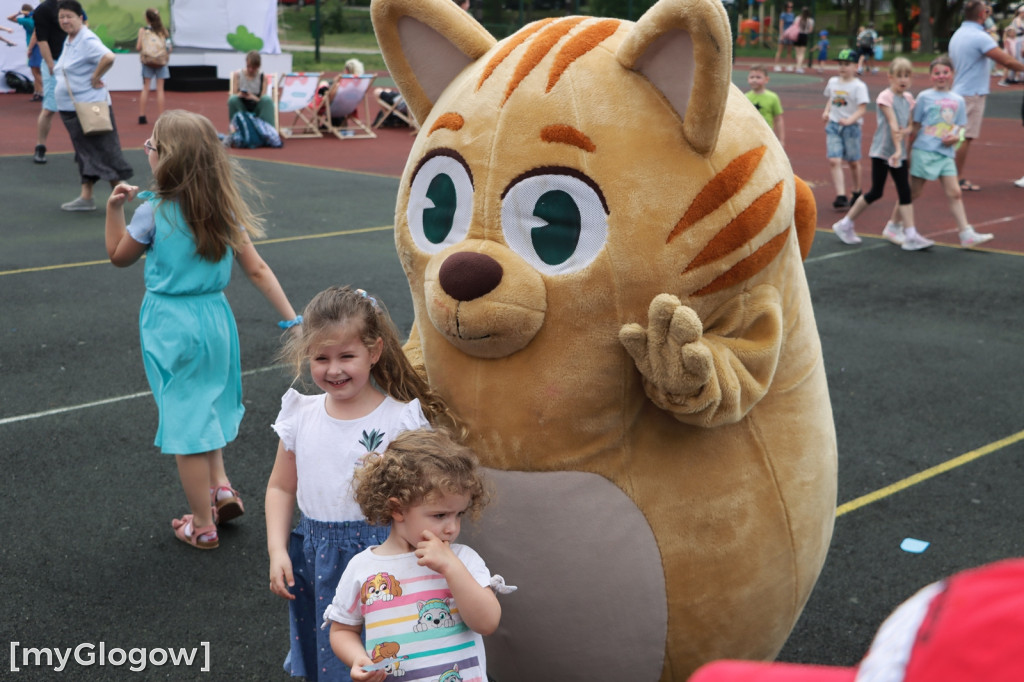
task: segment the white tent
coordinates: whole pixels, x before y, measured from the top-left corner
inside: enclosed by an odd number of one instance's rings
[[[277,32],[277,0],[170,0],[171,19],[169,23],[174,46],[242,54],[258,47],[262,54],[281,55],[281,49]],[[0,0],[0,21],[15,32],[2,34],[17,45],[13,47],[0,43],[0,93],[10,92],[2,75],[10,69],[31,77],[31,71],[27,64],[27,46],[24,30],[16,24],[5,21],[7,17],[18,11],[25,0]],[[111,90],[138,89],[141,85],[141,77],[137,64],[137,55],[119,55],[117,64],[106,80]],[[225,61],[224,69],[237,68],[236,59]],[[220,59],[206,59],[205,63],[214,63],[221,67]],[[172,55],[172,65],[183,63],[176,55]],[[89,12],[89,0],[84,0],[83,7]],[[107,0],[111,5],[118,5],[117,0]],[[38,5],[38,0],[31,0],[30,4]],[[140,14],[139,27],[144,22]]]
[[[229,38],[245,32],[261,39],[263,44],[259,51],[265,54],[281,54],[277,31],[277,0],[170,0],[172,39],[175,45],[183,47],[230,50],[238,48],[238,42],[232,45]]]

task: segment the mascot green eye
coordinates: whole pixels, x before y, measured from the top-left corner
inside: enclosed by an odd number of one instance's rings
[[[515,181],[504,194],[502,206],[502,227],[506,243],[538,271],[551,275],[572,273],[587,267],[603,248],[607,240],[607,211],[601,194],[589,179],[569,169],[550,169],[544,174],[526,174]]]
[[[420,163],[413,176],[407,212],[408,225],[414,242],[422,250],[428,253],[436,253],[464,239],[468,233],[472,217],[473,184],[463,160],[450,150],[435,150]]]

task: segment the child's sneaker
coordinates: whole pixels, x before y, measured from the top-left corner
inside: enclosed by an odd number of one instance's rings
[[[834,209],[841,210],[846,210],[849,206],[848,198],[844,195],[838,195],[834,200],[832,205]]]
[[[925,249],[933,246],[935,242],[924,237],[919,234],[914,226],[904,227],[903,233],[905,238],[901,246],[902,250],[913,251]]]
[[[905,239],[903,226],[889,221],[885,226],[882,233],[882,236],[894,244],[898,245],[902,245]]]
[[[1014,181],[1014,185],[1020,188],[1024,188],[1024,176],[1019,179]]]
[[[990,233],[977,233],[972,226],[968,225],[967,228],[959,233],[960,245],[965,248],[971,248],[987,242],[994,238],[994,235]]]
[[[850,245],[858,244],[862,241],[860,237],[856,235],[854,228],[854,222],[846,216],[839,221],[832,225],[832,229],[843,243]]]

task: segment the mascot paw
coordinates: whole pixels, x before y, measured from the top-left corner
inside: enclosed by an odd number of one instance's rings
[[[703,326],[696,312],[687,306],[682,305],[677,297],[667,294],[659,294],[650,304],[648,317],[649,323],[647,329],[636,323],[624,325],[619,332],[620,341],[632,357],[646,382],[661,392],[675,397],[680,400],[696,395],[708,381],[712,370],[712,355],[702,340]]]

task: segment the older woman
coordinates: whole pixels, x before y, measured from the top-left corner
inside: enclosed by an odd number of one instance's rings
[[[93,186],[100,178],[109,181],[112,187],[119,181],[131,178],[133,170],[123,157],[115,122],[111,132],[85,136],[75,111],[74,102],[104,102],[110,107],[110,97],[101,79],[114,63],[114,55],[84,23],[84,14],[81,4],[76,0],[58,0],[58,17],[61,27],[67,34],[62,53],[54,68],[56,104],[74,146],[81,179],[81,193],[79,197],[60,206],[65,211],[90,211],[96,208],[93,198]],[[112,107],[109,115],[113,124],[114,118]]]

